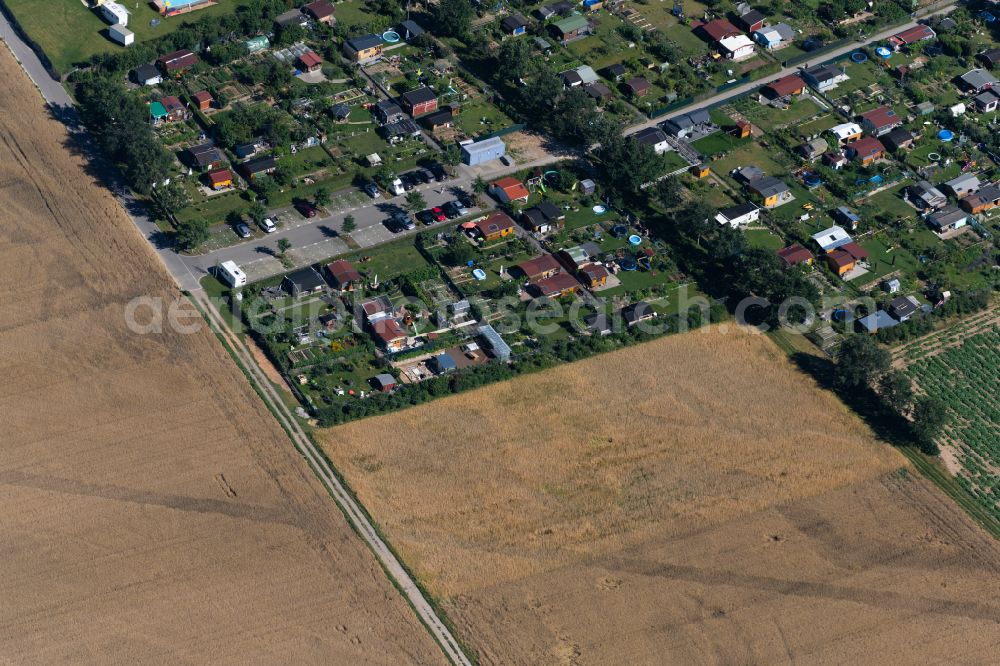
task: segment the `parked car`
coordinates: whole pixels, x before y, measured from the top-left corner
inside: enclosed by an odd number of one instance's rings
[[[447,216],[451,219],[464,216],[469,214],[469,209],[460,201],[456,199],[445,203],[442,208]]]
[[[239,237],[245,239],[251,237],[251,231],[248,225],[241,222],[236,225],[235,230]]]
[[[441,207],[435,207],[430,209],[435,221],[438,222],[442,222],[448,219],[446,215]]]
[[[437,182],[441,182],[447,179],[447,173],[443,165],[436,163],[429,166],[430,171]]]
[[[391,188],[395,195],[402,195],[406,191],[400,178],[396,178],[392,181]]]
[[[426,225],[433,224],[435,220],[433,215],[430,209],[426,209],[417,213],[416,216],[417,220]]]
[[[314,218],[318,213],[318,209],[314,205],[304,201],[297,201],[295,205],[296,210],[306,218]]]
[[[375,199],[380,198],[380,191],[376,183],[370,182],[364,185],[364,190],[371,198]]]
[[[270,218],[264,218],[259,225],[265,233],[271,233],[275,232],[277,228],[275,222]]]
[[[395,234],[404,231],[416,229],[416,225],[407,213],[403,212],[397,212],[387,219],[384,223],[388,230]]]

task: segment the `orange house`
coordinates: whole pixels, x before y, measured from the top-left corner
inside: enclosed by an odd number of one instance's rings
[[[232,174],[229,169],[226,168],[213,170],[208,172],[207,177],[210,185],[212,189],[217,190],[231,186],[233,181]]]
[[[842,276],[854,269],[858,261],[869,258],[869,252],[854,242],[849,242],[839,247],[824,255],[829,266],[838,276]]]
[[[580,268],[579,273],[579,278],[586,285],[591,288],[603,287],[607,284],[609,273],[603,265],[597,264],[589,264]]]
[[[214,99],[210,92],[203,90],[192,94],[192,102],[197,109],[203,111],[210,109],[214,100]]]
[[[486,242],[496,241],[513,234],[515,223],[507,214],[501,211],[494,211],[484,218],[465,224],[470,228]]]

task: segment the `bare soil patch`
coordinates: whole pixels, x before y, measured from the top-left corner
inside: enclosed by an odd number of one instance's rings
[[[1000,631],[1000,553],[996,544],[930,484],[915,476],[902,456],[876,439],[843,405],[804,376],[763,336],[714,330],[668,338],[408,410],[328,430],[325,448],[421,579],[441,601],[465,638],[488,664],[872,663],[993,662]]]
[[[91,663],[244,664],[442,663],[442,654],[298,455],[207,327],[196,334],[137,335],[126,328],[125,305],[139,294],[169,301],[180,297],[159,261],[106,190],[83,172],[83,160],[67,151],[64,127],[48,117],[39,95],[5,48],[0,47],[0,312],[0,571],[0,663]]]

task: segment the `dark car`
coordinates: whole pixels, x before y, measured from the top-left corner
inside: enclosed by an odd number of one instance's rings
[[[433,224],[435,220],[433,214],[430,209],[420,210],[416,215],[417,220],[426,225]]]
[[[404,231],[416,229],[416,225],[407,213],[397,212],[387,219],[384,223],[388,230],[395,234]]]
[[[318,213],[318,209],[313,205],[307,202],[299,201],[295,203],[296,210],[302,215],[307,218],[314,218]]]
[[[442,208],[449,219],[453,219],[459,217],[469,214],[468,208],[459,200],[453,200],[444,204]]]
[[[437,182],[441,182],[447,179],[447,173],[443,165],[439,164],[433,164],[429,166],[429,170]]]

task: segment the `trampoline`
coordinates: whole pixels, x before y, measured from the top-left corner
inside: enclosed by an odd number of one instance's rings
[[[636,261],[631,258],[625,257],[617,260],[617,263],[622,270],[629,272],[635,271],[638,269],[638,265]]]
[[[627,226],[618,224],[613,226],[610,232],[614,238],[623,238],[627,235],[628,231]]]
[[[863,63],[868,60],[868,56],[865,52],[861,51],[855,51],[850,57],[853,62],[857,64]]]
[[[932,162],[936,162],[941,160],[941,155],[938,153],[934,152],[930,152],[927,156],[928,161]]]
[[[396,43],[400,41],[400,36],[396,31],[389,31],[383,32],[381,36],[384,41],[390,43]]]
[[[803,181],[806,186],[812,188],[822,185],[822,181],[820,177],[814,174],[809,174],[804,177]]]
[[[952,141],[954,137],[954,134],[951,130],[943,129],[937,133],[938,138],[943,142],[948,142]]]

